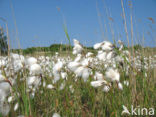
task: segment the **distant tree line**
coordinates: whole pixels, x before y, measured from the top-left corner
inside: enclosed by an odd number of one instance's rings
[[[33,47],[25,49],[19,50],[21,49],[13,49],[12,52],[19,53],[20,53],[20,51],[24,54],[32,54],[36,52],[58,52],[62,51],[60,52],[65,51],[72,51],[73,47],[73,46],[62,44],[53,44],[48,47]],[[133,46],[135,50],[139,50],[143,47],[142,46],[138,44]],[[94,47],[84,47],[84,49],[91,51],[95,50],[92,48]],[[6,49],[7,51],[7,47],[5,47],[7,45],[4,46]],[[126,46],[124,47],[128,49]],[[0,50],[3,51],[3,49]],[[6,43],[5,40],[4,42]],[[130,48],[132,48],[131,46]]]
[[[69,45],[55,44],[50,45],[52,46],[46,47],[30,47],[32,48],[23,49],[21,50],[23,54],[33,54],[35,52],[52,52],[67,51],[72,51],[73,46],[72,49]],[[14,49],[11,51],[18,53],[20,53],[20,49]]]
[[[33,47],[25,49],[19,50],[21,49],[13,49],[12,52],[19,53],[20,53],[20,51],[24,54],[32,54],[36,52],[57,52],[68,51],[72,51],[73,47],[73,46],[62,44],[53,44],[48,47]],[[83,47],[88,50],[93,50],[93,47]]]

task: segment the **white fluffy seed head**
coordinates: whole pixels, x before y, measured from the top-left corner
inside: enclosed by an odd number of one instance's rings
[[[81,77],[83,73],[83,71],[85,68],[81,66],[77,68],[74,72],[78,77]]]
[[[57,113],[55,113],[51,116],[54,117],[62,117]]]
[[[106,61],[106,57],[107,53],[102,51],[99,51],[97,57],[99,60]]]
[[[13,96],[9,96],[8,99],[8,103],[11,103],[13,99]]]
[[[123,86],[119,81],[118,86],[118,88],[121,90],[123,90]]]
[[[41,66],[38,64],[34,64],[30,66],[29,70],[31,75],[40,75],[42,73]]]
[[[82,77],[85,83],[88,79],[90,74],[90,70],[88,68],[84,68],[82,75]]]
[[[16,111],[18,109],[19,105],[17,102],[14,107],[14,111]]]
[[[11,87],[9,83],[7,82],[1,82],[0,84],[0,88],[3,92],[4,90],[4,92],[6,96],[10,94]]]
[[[110,68],[106,71],[105,76],[107,80],[112,82],[117,81],[118,83],[120,79],[120,75],[117,69],[113,70],[115,69]]]
[[[123,85],[129,86],[129,81],[124,80],[126,81],[122,82],[125,84]]]
[[[32,87],[33,86],[37,87],[39,84],[41,80],[39,77],[35,76],[32,76],[27,78],[27,83],[28,87]]]
[[[74,54],[81,54],[83,50],[83,48],[79,41],[75,39],[72,41],[74,42],[73,53]]]
[[[102,45],[104,43],[97,43],[92,47],[95,49],[99,49]]]
[[[61,83],[61,84],[59,88],[59,90],[63,90],[65,86],[65,82]]]
[[[66,79],[67,77],[67,73],[65,72],[61,72],[61,75],[62,79]]]
[[[110,87],[106,85],[105,85],[103,89],[104,92],[108,92],[110,89]]]
[[[53,82],[54,83],[56,83],[59,79],[60,81],[60,76],[59,72],[53,72],[54,77]]]
[[[104,41],[102,45],[102,50],[106,51],[110,51],[114,48],[113,47],[112,43],[108,42],[109,41]]]
[[[33,57],[30,57],[26,59],[25,64],[29,66],[37,63],[37,59]]]
[[[103,74],[99,73],[100,72],[95,72],[94,79],[97,80],[103,80],[104,79]]]
[[[9,104],[5,103],[1,103],[0,106],[0,111],[1,115],[5,117],[6,116],[7,116],[10,110],[10,108]]]
[[[47,87],[47,89],[53,89],[55,87],[51,84],[48,84]]]
[[[103,80],[104,81],[100,80],[98,81],[93,81],[91,82],[91,86],[93,86],[95,88],[99,87],[105,84],[107,82]]]
[[[58,71],[56,72],[60,71],[63,66],[63,62],[59,61],[54,65],[53,70],[53,72]]]
[[[80,63],[76,62],[71,62],[68,64],[68,68],[72,71],[74,72],[78,67],[79,65],[80,67]]]

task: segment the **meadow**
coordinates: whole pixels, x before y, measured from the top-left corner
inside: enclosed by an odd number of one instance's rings
[[[119,46],[116,46],[107,41],[95,44],[91,52],[81,45],[80,42],[74,39],[74,45],[71,52],[66,51],[65,57],[57,51],[54,55],[46,55],[32,54],[24,55],[12,53],[8,56],[1,56],[1,60],[0,64],[1,68],[0,85],[0,94],[1,103],[0,108],[1,116],[20,117],[48,117],[52,116],[57,117],[61,116],[68,117],[70,116],[97,117],[103,116],[108,117],[133,116],[126,113],[122,113],[124,105],[129,111],[132,105],[138,108],[155,108],[156,106],[155,100],[156,96],[155,92],[156,88],[155,72],[156,60],[156,55],[150,55],[142,56],[143,49],[139,49],[134,52],[130,52],[119,39]],[[144,114],[148,116],[149,112],[144,111]],[[135,57],[131,55],[135,53]]]
[[[108,41],[111,39],[106,39],[101,42],[97,42],[91,47],[86,47],[77,39],[70,39],[67,29],[66,24],[64,24],[64,30],[66,37],[66,42],[69,44],[54,44],[49,47],[35,47],[24,49],[11,49],[9,46],[9,36],[7,31],[6,45],[8,50],[5,54],[2,54],[2,48],[1,46],[0,67],[0,117],[115,117],[152,116],[156,116],[156,51],[156,47],[146,47],[143,45],[144,41],[144,36],[139,36],[143,38],[136,38],[134,34],[133,23],[133,15],[131,11],[130,13],[130,23],[129,21],[130,29],[127,28],[125,10],[123,4],[123,0],[121,0],[123,24],[124,26],[126,38],[121,41],[112,33],[112,39],[114,42]],[[107,13],[111,32],[113,32],[112,24],[114,24],[110,14]],[[139,44],[135,46],[134,41],[139,42]],[[149,19],[153,24],[153,19],[149,18]],[[130,12],[133,6],[130,5]],[[153,35],[153,44],[155,39]],[[144,35],[142,31],[140,35]],[[98,16],[100,20],[100,15],[98,15]],[[98,9],[97,12],[99,14]]]

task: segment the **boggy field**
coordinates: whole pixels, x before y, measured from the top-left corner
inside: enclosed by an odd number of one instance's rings
[[[148,54],[143,50],[138,50],[132,49],[132,51],[128,50],[120,40],[118,42],[118,46],[113,44],[108,41],[104,41],[100,43],[96,43],[93,47],[95,52],[87,52],[77,39],[73,39],[74,45],[72,53],[62,56],[57,52],[52,56],[43,56],[38,55],[37,57],[12,53],[8,56],[1,56],[0,59],[0,110],[1,116],[20,117],[51,117],[49,116],[58,117],[70,117],[74,116],[81,117],[114,117],[139,115],[146,116],[154,115],[156,105],[155,101],[156,97],[155,89],[156,91],[156,55]],[[131,108],[136,108],[132,113]],[[143,110],[142,108],[147,108]]]

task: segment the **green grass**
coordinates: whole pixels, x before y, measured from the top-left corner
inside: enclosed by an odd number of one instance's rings
[[[16,91],[20,92],[21,96],[17,102],[19,102],[19,109],[15,112],[11,109],[9,116],[25,115],[26,116],[41,117],[39,116],[47,117],[52,116],[52,114],[56,112],[60,114],[61,116],[66,117],[104,117],[120,117],[122,110],[122,105],[125,105],[129,110],[132,104],[135,107],[139,106],[143,108],[143,107],[150,108],[156,108],[156,102],[155,104],[156,95],[155,90],[156,92],[156,79],[154,75],[155,69],[151,69],[147,70],[143,69],[140,72],[135,69],[131,68],[128,77],[122,69],[120,69],[120,77],[122,83],[126,79],[131,83],[128,87],[123,84],[123,91],[118,90],[116,84],[114,83],[110,91],[106,93],[102,91],[102,87],[96,89],[90,86],[90,82],[93,78],[93,76],[90,76],[90,80],[86,83],[80,78],[76,83],[74,80],[75,78],[72,73],[68,73],[68,80],[64,82],[66,82],[65,88],[62,90],[58,90],[63,80],[61,80],[55,84],[54,83],[55,89],[50,90],[44,87],[40,87],[36,93],[34,98],[32,99],[26,91],[26,86],[25,81],[19,83],[19,79],[24,76],[18,74],[17,86],[15,90]],[[35,53],[35,56],[42,55],[46,55],[51,56],[55,54],[55,52],[41,52],[40,51],[37,53]],[[144,48],[144,54],[148,56],[153,52],[153,49],[148,49]],[[47,84],[50,84],[52,78],[48,76],[44,76],[43,79]],[[69,52],[64,51],[60,51],[60,55],[66,57]],[[71,92],[69,86],[72,85],[74,89],[74,93]],[[145,77],[145,72],[147,73],[147,77]],[[10,105],[13,108],[14,103]],[[40,91],[44,91],[41,95]],[[22,74],[26,76],[26,73]],[[90,51],[91,49],[87,49]],[[71,56],[71,51],[70,54]]]
[[[74,116],[81,117],[120,117],[121,115],[122,109],[122,105],[124,105],[128,108],[130,108],[132,104],[135,107],[139,105],[140,107],[144,107],[148,108],[152,107],[156,107],[155,98],[156,100],[156,92],[155,94],[156,86],[156,81],[153,75],[153,70],[149,71],[146,71],[150,77],[145,78],[144,76],[144,72],[137,72],[137,75],[134,77],[130,77],[129,82],[130,80],[130,85],[129,87],[125,86],[123,91],[118,90],[116,85],[114,82],[113,87],[108,93],[102,92],[101,88],[96,89],[90,86],[90,81],[92,78],[91,76],[90,79],[86,84],[82,79],[81,79],[76,82],[74,81],[74,77],[70,77],[72,76],[72,74],[68,75],[68,80],[66,81],[66,85],[64,89],[59,91],[59,87],[63,80],[61,80],[57,83],[55,85],[56,89],[51,90],[43,87],[40,87],[39,91],[36,92],[34,99],[30,98],[28,93],[26,93],[25,89],[26,87],[24,82],[22,83],[18,83],[17,87],[17,91],[21,93],[21,98],[17,101],[21,104],[17,112],[10,111],[10,116],[14,115],[18,116],[16,115],[22,114],[28,116],[30,115],[34,117],[38,117],[42,116],[47,117],[52,116],[53,113],[58,112],[61,116],[66,117],[76,117]],[[51,83],[50,77],[46,76],[46,79],[44,76],[43,78],[47,83],[47,84]],[[125,76],[121,71],[121,81],[123,81],[128,76]],[[74,93],[71,92],[69,86],[72,85],[74,89]],[[44,91],[41,95],[40,91]]]

